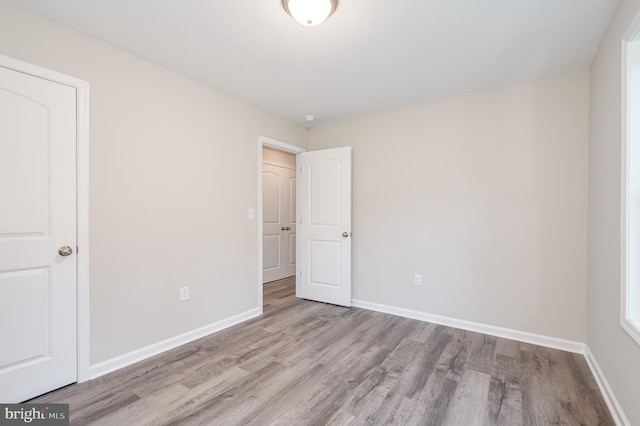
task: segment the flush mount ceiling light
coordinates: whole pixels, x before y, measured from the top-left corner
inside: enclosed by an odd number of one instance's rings
[[[306,27],[314,27],[319,25],[335,12],[337,6],[338,0],[282,0],[283,6],[286,12],[290,15],[300,24]]]

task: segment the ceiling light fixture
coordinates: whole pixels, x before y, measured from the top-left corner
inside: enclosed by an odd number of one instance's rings
[[[283,6],[286,12],[290,15],[300,24],[306,27],[314,27],[319,25],[325,21],[330,16],[334,13],[337,7],[338,0],[282,0]]]

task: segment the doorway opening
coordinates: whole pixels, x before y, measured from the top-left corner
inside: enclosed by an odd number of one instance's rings
[[[290,187],[296,183],[295,162],[292,157],[307,150],[266,137],[258,136],[258,232],[259,236],[258,271],[258,304],[261,314],[263,310],[263,283],[283,278],[292,272],[295,277],[295,263],[290,262],[295,259],[296,241],[295,224],[296,220],[295,213],[296,209],[290,208],[296,205],[295,190]],[[287,212],[276,219],[275,211],[276,206],[273,202],[265,206],[263,199],[263,185],[284,195],[283,190],[287,193],[283,198],[287,206]],[[267,253],[267,258],[265,263],[265,248]],[[275,254],[272,250],[279,250]],[[267,176],[263,178],[265,171]],[[266,227],[264,222],[267,218]],[[265,240],[265,230],[267,235]]]
[[[263,147],[262,194],[263,256],[263,284],[295,276],[296,268],[296,155],[267,147]]]

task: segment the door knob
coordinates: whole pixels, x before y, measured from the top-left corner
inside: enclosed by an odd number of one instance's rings
[[[343,232],[342,235],[343,238],[346,238],[351,236],[351,233],[347,232]]]
[[[281,230],[284,231],[287,229],[285,227],[281,227]]]
[[[287,232],[288,231],[292,229],[290,227],[286,227]]]
[[[58,253],[61,256],[65,257],[71,255],[73,252],[72,248],[68,246],[64,246],[59,248]]]

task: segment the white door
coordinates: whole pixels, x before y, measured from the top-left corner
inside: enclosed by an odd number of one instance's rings
[[[76,92],[74,88],[0,67],[0,401],[6,403],[20,402],[76,381],[77,375],[76,342]],[[67,246],[74,252],[65,256],[59,254],[59,248]]]
[[[296,174],[294,169],[264,163],[262,176],[263,194],[263,283],[269,282],[295,275],[296,263]]]
[[[298,155],[297,163],[299,208],[298,225],[298,277],[296,289],[297,297],[345,306],[351,306],[351,146],[327,150],[306,152]]]

